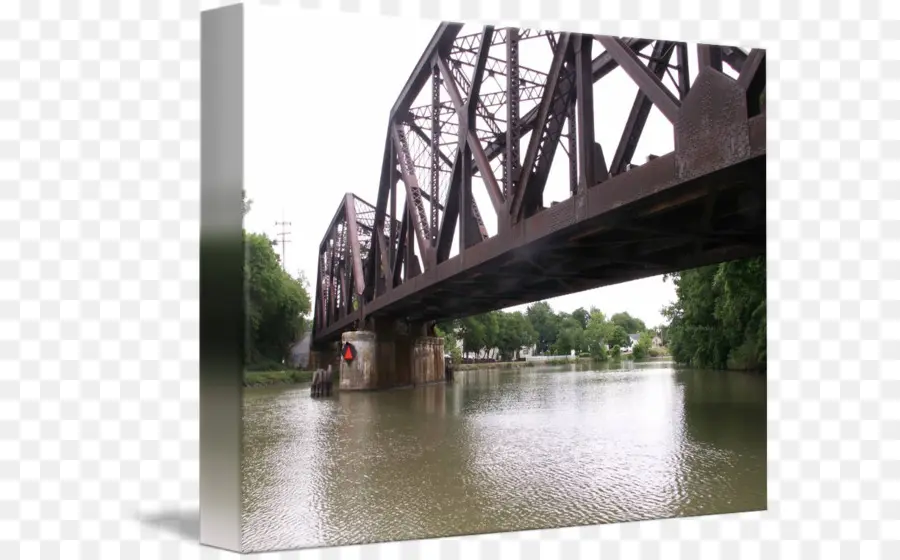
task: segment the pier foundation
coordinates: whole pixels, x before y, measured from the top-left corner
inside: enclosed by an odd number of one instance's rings
[[[351,331],[343,333],[341,347],[348,342],[352,344],[356,351],[356,356],[350,362],[340,357],[340,380],[338,386],[341,390],[374,390],[426,384],[445,381],[445,363],[443,357],[443,338],[423,335],[424,329],[420,328],[406,329],[396,328],[392,325],[384,325],[372,331]]]

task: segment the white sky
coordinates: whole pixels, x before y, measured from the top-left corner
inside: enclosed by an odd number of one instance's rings
[[[304,271],[314,290],[318,246],[342,197],[349,191],[374,204],[376,200],[388,112],[436,28],[436,22],[346,15],[330,15],[288,7],[247,7],[245,13],[245,186],[254,206],[244,222],[247,229],[275,237],[278,221],[291,221],[285,260],[289,272]],[[571,311],[579,307],[597,306],[608,315],[625,310],[651,326],[664,322],[659,309],[674,300],[674,286],[658,276],[547,300],[555,310]],[[608,164],[611,160],[638,88],[619,68],[595,84],[595,132]],[[672,127],[657,109],[653,108],[632,162],[643,163],[649,153],[661,155],[673,150]],[[545,192],[545,203],[566,198],[569,187],[566,154],[559,148]],[[545,39],[523,42],[520,64],[547,72],[550,50]],[[496,221],[482,181],[473,178],[474,195],[489,232],[494,233]],[[696,72],[696,57],[691,48],[691,74]],[[465,26],[462,35],[477,31],[477,27]],[[603,49],[595,42],[594,57]],[[403,195],[398,193],[398,209],[402,207]],[[521,148],[523,156],[527,145],[526,137]]]

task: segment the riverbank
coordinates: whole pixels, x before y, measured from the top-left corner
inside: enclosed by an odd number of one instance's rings
[[[262,387],[303,383],[312,381],[314,371],[292,370],[282,370],[278,371],[248,371],[244,372],[243,387]]]
[[[499,369],[503,370],[518,369],[550,366],[573,365],[608,364],[627,360],[637,363],[646,363],[650,362],[671,360],[671,357],[667,355],[654,357],[649,357],[636,360],[627,355],[617,359],[610,358],[604,361],[596,362],[591,358],[577,358],[569,360],[526,361],[506,362],[479,363],[461,364],[454,364],[453,371],[473,371],[491,369]]]
[[[453,365],[454,371],[467,371],[487,369],[512,369],[527,368],[545,366],[554,366],[587,363],[591,363],[591,358],[578,358],[570,360],[525,361],[505,362],[471,363],[462,363]]]

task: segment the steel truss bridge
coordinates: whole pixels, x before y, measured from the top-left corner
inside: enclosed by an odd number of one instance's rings
[[[412,72],[389,114],[380,173],[372,170],[379,187],[374,205],[348,192],[340,203],[319,247],[312,343],[318,346],[339,339],[342,332],[383,320],[418,324],[474,314],[617,283],[760,254],[765,252],[765,50],[713,45],[522,29],[485,27],[465,34],[461,23],[441,23]],[[619,67],[638,88],[615,152],[605,153],[595,137],[594,92]],[[631,162],[653,106],[671,123],[674,150],[642,162]],[[545,205],[544,191],[554,162],[568,167],[568,198]],[[525,47],[543,49],[545,61],[526,66]],[[485,188],[490,205],[480,209],[473,196],[473,189]],[[496,232],[489,235],[483,215],[495,216]],[[691,80],[689,49],[696,49],[696,72]]]

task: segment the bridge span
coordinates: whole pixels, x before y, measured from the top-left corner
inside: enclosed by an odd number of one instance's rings
[[[359,358],[341,363],[341,389],[367,389],[441,380],[443,372],[442,345],[429,330],[435,321],[471,315],[598,287],[765,253],[765,50],[715,45],[696,45],[696,72],[691,80],[687,43],[487,26],[466,34],[458,22],[439,25],[390,111],[384,140],[382,168],[372,175],[380,186],[373,204],[347,192],[320,244],[312,339],[317,354],[330,361],[337,356],[336,341],[358,342]],[[595,138],[594,91],[618,67],[637,85],[637,93],[614,153],[605,153]],[[652,106],[671,123],[674,150],[643,162],[631,162]],[[568,198],[546,204],[544,193],[554,162],[568,168]],[[543,65],[521,60],[525,42],[541,42],[547,53]],[[490,205],[479,209],[472,188],[485,188]],[[496,232],[489,236],[483,214],[495,218]]]

